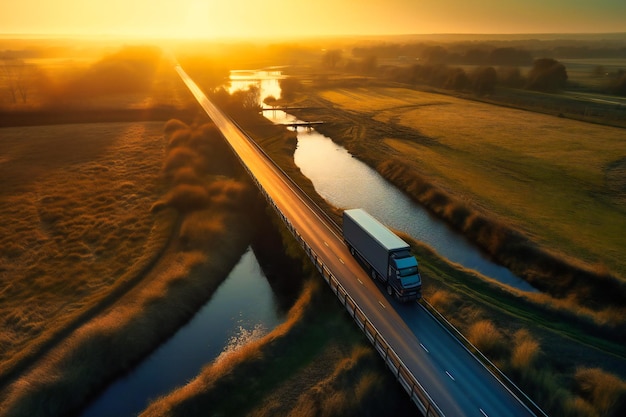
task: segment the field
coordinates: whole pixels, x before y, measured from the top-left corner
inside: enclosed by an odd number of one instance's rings
[[[468,201],[527,234],[543,246],[593,265],[626,275],[626,264],[622,255],[626,242],[626,215],[625,168],[626,142],[623,129],[595,125],[408,89],[384,88],[326,90],[320,96],[348,113],[360,112],[367,128],[351,142],[362,141],[365,136],[372,134],[382,139],[361,144],[359,148],[368,156],[381,151],[387,158],[396,157],[406,161],[414,170],[462,200]],[[383,128],[372,126],[378,121]]]
[[[597,336],[597,332],[583,321],[577,308],[573,313],[566,308],[555,307],[548,297],[527,298],[517,292],[512,292],[486,278],[460,268],[440,258],[424,245],[413,241],[413,249],[421,264],[421,270],[425,285],[425,297],[510,376],[551,415],[592,416],[599,410],[619,413],[620,402],[624,397],[624,383],[620,380],[626,373],[622,343]],[[145,415],[160,415],[156,410],[172,405],[170,415],[183,415],[189,405],[216,398],[215,391],[223,390],[221,383],[209,384],[209,379],[202,376],[193,384],[155,403]],[[303,188],[308,189],[310,183],[298,172],[291,156],[294,144],[290,141],[278,140],[267,133],[277,127],[261,129],[262,122],[248,121],[246,128],[264,148]],[[254,362],[275,363],[273,352],[262,349],[263,355],[254,350],[235,360],[244,369],[257,366]],[[601,387],[613,384],[614,388],[606,389],[606,396],[593,394],[580,388],[588,371],[596,378],[586,386]],[[207,390],[194,395],[190,393],[204,383]],[[204,376],[217,371],[217,367],[205,369]],[[293,382],[302,385],[307,372]],[[337,395],[338,404],[346,400],[345,395]],[[320,206],[325,207],[326,203],[314,195]],[[219,369],[219,372],[239,372],[237,368],[232,371]],[[376,141],[367,141],[367,145],[376,146]],[[262,401],[261,411],[268,406]],[[258,355],[254,361],[248,357]],[[332,208],[326,207],[334,215]],[[407,241],[413,240],[404,236]]]
[[[163,158],[162,122],[117,124],[74,125],[0,129],[0,175],[3,179],[0,195],[1,202],[0,247],[1,312],[0,327],[0,369],[3,376],[18,359],[54,336],[106,297],[113,288],[128,283],[157,256],[169,237],[166,217],[149,215],[151,205],[164,188],[159,173]]]

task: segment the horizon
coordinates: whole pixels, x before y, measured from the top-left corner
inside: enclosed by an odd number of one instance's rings
[[[275,0],[270,8],[263,0],[231,0],[228,4],[204,0],[181,0],[154,4],[147,0],[114,0],[85,2],[78,0],[58,0],[53,4],[30,0],[3,5],[0,24],[5,34],[24,36],[133,38],[142,39],[255,39],[341,37],[428,35],[512,35],[605,34],[626,33],[626,2],[619,0],[599,0],[592,4],[562,0],[483,0],[470,4],[457,0],[390,0],[384,3],[371,0],[320,0],[314,3],[303,0]]]
[[[326,34],[295,36],[260,36],[252,38],[231,36],[232,37],[198,37],[142,35],[132,35],[97,33],[89,34],[79,33],[11,32],[0,33],[0,39],[7,40],[68,40],[73,39],[88,40],[143,41],[195,41],[218,42],[246,42],[250,43],[272,41],[301,41],[330,39],[337,40],[358,38],[367,39],[420,38],[426,39],[451,40],[538,40],[542,41],[559,40],[614,40],[626,40],[626,31],[621,32],[559,32],[473,33],[452,32],[448,33],[426,33],[364,34]]]

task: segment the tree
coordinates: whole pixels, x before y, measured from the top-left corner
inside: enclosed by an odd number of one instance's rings
[[[327,50],[323,56],[322,61],[323,66],[330,69],[335,69],[337,65],[342,59],[342,50],[332,49],[334,50]]]
[[[526,88],[528,89],[540,91],[556,91],[565,87],[568,78],[566,69],[564,65],[552,58],[541,58],[535,60],[532,68],[529,73]]]
[[[461,91],[467,88],[470,83],[469,78],[465,72],[462,68],[454,68],[449,71],[448,77],[443,87],[447,89],[453,89],[451,90]]]
[[[8,92],[10,103],[15,104],[20,103],[25,104],[29,101],[31,92],[38,87],[44,77],[41,69],[33,64],[29,64],[19,59],[2,59],[0,66],[0,73],[5,80]]]
[[[489,62],[493,65],[500,65],[515,66],[519,65],[526,66],[532,62],[532,56],[528,51],[510,47],[504,47],[500,48],[496,48],[491,51],[489,55]]]
[[[296,78],[290,77],[282,79],[279,82],[281,89],[281,96],[286,100],[292,100],[296,97],[294,96],[303,89],[302,83]]]
[[[472,87],[475,94],[480,96],[493,93],[495,89],[495,87],[497,80],[497,75],[496,70],[492,67],[478,67],[472,74]]]
[[[371,74],[375,72],[377,70],[378,66],[378,61],[377,56],[373,55],[370,55],[362,59],[361,64],[361,71],[366,74]]]
[[[501,85],[512,88],[521,88],[524,84],[524,80],[521,74],[519,67],[500,67],[497,72],[498,80]]]
[[[626,71],[622,70],[619,70],[615,78],[610,83],[609,91],[613,94],[621,96],[626,96]]]
[[[427,62],[431,64],[442,64],[447,62],[449,57],[449,53],[444,47],[440,46],[429,46],[424,49],[422,53],[422,59]]]

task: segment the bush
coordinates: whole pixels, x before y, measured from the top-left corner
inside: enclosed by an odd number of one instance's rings
[[[566,84],[568,78],[565,66],[552,58],[543,58],[535,60],[532,68],[529,73],[526,88],[528,89],[540,91],[556,91],[562,89]]]

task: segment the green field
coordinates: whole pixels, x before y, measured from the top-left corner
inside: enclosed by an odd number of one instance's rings
[[[622,276],[626,276],[626,259],[622,256],[626,242],[626,130],[591,124],[435,94],[400,88],[360,88],[323,91],[320,96],[343,110],[360,113],[369,119],[368,127],[377,122],[387,126],[403,128],[404,135],[397,135],[398,129],[390,129],[383,141],[387,148],[375,145],[371,149],[404,159],[421,175],[430,179],[460,199],[471,203],[524,232],[548,249],[602,268],[607,268]]]

